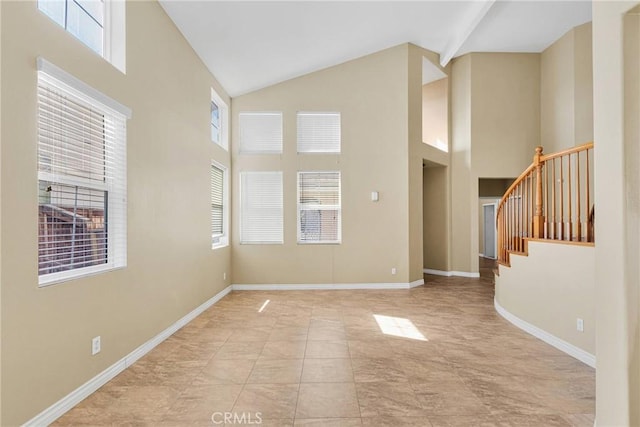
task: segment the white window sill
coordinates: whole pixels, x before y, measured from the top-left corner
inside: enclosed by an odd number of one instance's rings
[[[126,267],[126,265],[116,266],[105,264],[104,265],[94,266],[48,274],[39,276],[39,282],[38,287],[45,287],[69,281],[83,278],[99,274],[110,271],[122,269]]]

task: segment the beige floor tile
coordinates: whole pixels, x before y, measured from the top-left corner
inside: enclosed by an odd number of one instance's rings
[[[301,341],[267,341],[260,355],[261,360],[264,358],[269,359],[301,359],[305,357],[305,351],[307,344],[304,340]]]
[[[296,341],[303,340],[303,341],[307,339],[308,329],[307,327],[295,327],[286,327],[274,328],[272,329],[268,338],[268,341]]]
[[[408,379],[399,363],[391,359],[358,359],[354,358],[351,359],[353,370],[354,378],[356,382],[408,382]]]
[[[360,416],[355,386],[353,383],[302,383],[300,386],[296,412],[296,419],[313,418],[348,418]]]
[[[352,425],[443,426],[593,426],[595,402],[595,371],[509,324],[494,311],[494,284],[483,269],[480,279],[425,276],[426,285],[409,291],[331,291],[237,292],[231,293],[59,419],[54,425],[131,426],[214,426],[209,418],[215,408],[240,414],[261,412],[262,426],[292,426],[295,418],[297,425]],[[373,314],[408,319],[429,341],[421,341],[382,334]],[[270,303],[258,314],[266,299]]]
[[[317,383],[340,382],[353,382],[354,378],[350,359],[338,358],[336,359],[305,359],[304,362],[301,381],[303,383]]]
[[[400,383],[373,382],[369,383],[356,383],[358,400],[362,417],[373,418],[381,416],[396,416],[423,417],[428,415],[415,394],[409,383]]]
[[[216,359],[224,359],[239,360],[243,359],[253,360],[258,359],[264,347],[265,342],[227,342],[220,348],[213,358]]]
[[[358,427],[362,425],[360,418],[316,418],[312,419],[296,419],[294,425],[297,426],[330,427]]]
[[[397,357],[389,345],[387,340],[378,339],[376,340],[349,340],[348,342],[350,354],[352,358],[374,358],[379,359],[384,358],[388,358],[392,359]]]
[[[247,381],[250,384],[288,384],[299,383],[302,371],[303,359],[258,359]]]
[[[409,427],[431,427],[431,424],[428,418],[424,417],[376,417],[374,418],[362,418],[362,425],[369,427],[394,427],[398,426]]]
[[[263,327],[261,328],[247,328],[239,329],[235,330],[232,334],[227,340],[227,342],[254,342],[267,341],[271,332],[272,328]]]
[[[305,355],[306,358],[349,358],[350,356],[349,349],[346,341],[308,341],[307,343]]]
[[[208,364],[201,371],[194,380],[194,385],[232,384],[244,384],[252,371],[255,361],[251,360],[215,359],[215,358],[210,360]]]
[[[162,417],[162,421],[167,422],[177,422],[186,424],[211,422],[213,413],[222,413],[231,411],[242,389],[243,385],[231,385],[217,384],[217,385],[193,387],[179,396],[175,402]]]
[[[260,413],[263,419],[293,419],[295,415],[299,384],[246,384],[244,387],[233,408],[233,412],[240,413]]]

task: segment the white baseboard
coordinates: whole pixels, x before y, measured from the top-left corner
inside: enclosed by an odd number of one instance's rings
[[[596,367],[596,357],[593,355],[535,326],[523,320],[512,314],[502,307],[494,297],[494,305],[497,312],[504,318],[517,327],[571,356],[594,368]]]
[[[195,318],[200,314],[224,297],[232,290],[232,285],[227,287],[180,319],[163,331],[94,377],[24,424],[24,426],[31,426],[35,427],[48,425],[52,423],[72,408],[120,373],[163,341]]]
[[[424,284],[424,280],[420,279],[416,281],[408,283],[356,283],[334,284],[232,284],[233,291],[273,291],[314,290],[369,290],[410,289]]]
[[[409,288],[413,288],[424,285],[424,279],[420,279],[409,283]]]
[[[475,278],[479,278],[480,276],[479,272],[471,272],[449,271],[445,271],[425,268],[423,271],[426,274],[436,275],[441,276],[450,277],[454,276],[459,277]]]

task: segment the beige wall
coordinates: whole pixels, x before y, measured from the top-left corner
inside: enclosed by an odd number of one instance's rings
[[[624,118],[625,126],[624,130],[625,148],[626,210],[626,233],[627,237],[626,258],[626,272],[628,283],[633,284],[628,288],[627,311],[627,316],[629,327],[628,336],[630,361],[629,366],[629,402],[640,402],[640,285],[640,266],[638,262],[638,257],[640,253],[640,68],[640,6],[637,6],[624,17]],[[630,425],[640,425],[640,404],[630,404]]]
[[[211,250],[209,183],[210,158],[229,165],[229,154],[210,143],[209,118],[210,88],[214,87],[228,99],[157,2],[127,2],[127,75],[121,73],[37,10],[36,1],[24,2],[2,2],[1,29],[1,191],[1,259],[2,425],[22,424],[178,320],[228,285],[222,279],[224,272],[230,272],[230,249]],[[132,109],[133,117],[128,123],[128,264],[126,268],[38,289],[37,264],[36,60],[39,55]],[[90,352],[91,337],[102,336],[102,352],[93,357]]]
[[[633,59],[635,48],[629,48],[626,60],[623,55],[623,15],[639,2],[628,2],[593,2],[593,58],[595,166],[595,195],[598,205],[597,220],[595,224],[596,245],[595,254],[596,302],[597,341],[596,398],[596,422],[599,426],[640,424],[636,407],[640,381],[638,369],[638,283],[637,262],[638,258],[637,207],[640,202],[636,163],[634,171],[627,170],[636,159],[628,158],[638,151],[638,140],[630,138],[639,119],[629,117],[638,101],[638,94],[627,90],[637,76],[637,61]],[[632,82],[623,81],[625,74]],[[630,227],[629,220],[637,222]]]
[[[423,176],[423,268],[445,271],[449,270],[448,258],[449,248],[448,234],[449,224],[449,205],[448,190],[449,172],[447,167],[428,166],[424,168]]]
[[[440,141],[448,146],[448,78],[444,78],[439,80],[423,85],[422,90],[422,141],[427,144],[434,146],[438,145],[437,141]]]
[[[495,297],[498,303],[511,314],[593,355],[595,354],[595,336],[596,330],[594,293],[595,281],[592,271],[595,255],[594,247],[534,242],[528,242],[528,256],[511,255],[511,267],[500,267],[500,275],[496,277],[496,291]],[[584,320],[584,332],[577,331],[577,317]]]
[[[353,283],[410,282],[409,263],[408,111],[407,88],[407,44],[387,50],[320,71],[233,99],[233,209],[239,213],[238,178],[240,172],[258,170],[282,170],[284,175],[284,245],[246,245],[239,242],[238,221],[234,222],[232,235],[234,283],[243,284]],[[296,172],[306,170],[339,170],[342,174],[342,243],[338,245],[297,245]],[[342,152],[338,155],[297,155],[296,150],[296,111],[337,111],[341,112]],[[238,151],[238,114],[244,111],[283,111],[284,151],[282,155],[241,155]],[[380,194],[380,202],[371,202],[370,193],[375,190]],[[395,277],[390,273],[393,267],[398,268]]]
[[[627,184],[626,198],[627,208],[627,245],[626,274],[630,283],[637,284],[629,287],[629,296],[627,303],[629,330],[629,353],[630,357],[629,372],[629,402],[640,402],[640,285],[640,265],[637,261],[640,253],[640,201],[638,196],[640,190],[640,12],[639,5],[625,16],[624,27],[624,84],[625,132],[624,136],[626,153],[625,158],[625,172]],[[632,425],[640,425],[640,405],[631,404],[629,418]]]
[[[412,280],[422,279],[424,267],[424,216],[429,214],[423,211],[423,164],[427,162],[433,165],[450,166],[450,154],[427,144],[423,143],[423,117],[422,113],[423,101],[422,68],[425,60],[429,61],[446,75],[450,76],[450,66],[443,68],[439,65],[439,55],[414,45],[410,44],[409,49],[408,89],[409,97],[409,182],[410,196],[409,212],[410,226],[409,230],[410,248],[410,263]],[[447,204],[447,209],[450,209],[450,187],[447,182],[445,188]],[[446,242],[450,241],[451,232],[449,227],[445,230]],[[447,98],[450,99],[450,88],[447,83]],[[449,253],[446,253],[447,267],[449,264]]]
[[[517,176],[530,164],[534,151],[540,140],[540,59],[538,54],[473,53],[459,58],[453,61],[452,78],[452,167],[451,171],[452,205],[452,271],[478,272],[478,182],[478,178],[498,178],[508,176]]]
[[[591,27],[591,22],[572,29],[546,49],[541,55],[541,143],[546,153],[552,153],[593,140],[593,89]]]

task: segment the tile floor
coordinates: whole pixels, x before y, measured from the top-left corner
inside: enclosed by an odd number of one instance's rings
[[[262,426],[572,426],[592,426],[594,410],[594,370],[512,326],[498,315],[493,308],[493,280],[485,263],[481,279],[445,278],[425,275],[426,285],[407,291],[333,291],[233,292],[58,420],[55,425],[93,425],[206,426],[243,424],[222,422],[226,412],[246,417],[244,425],[256,425],[259,413]]]

